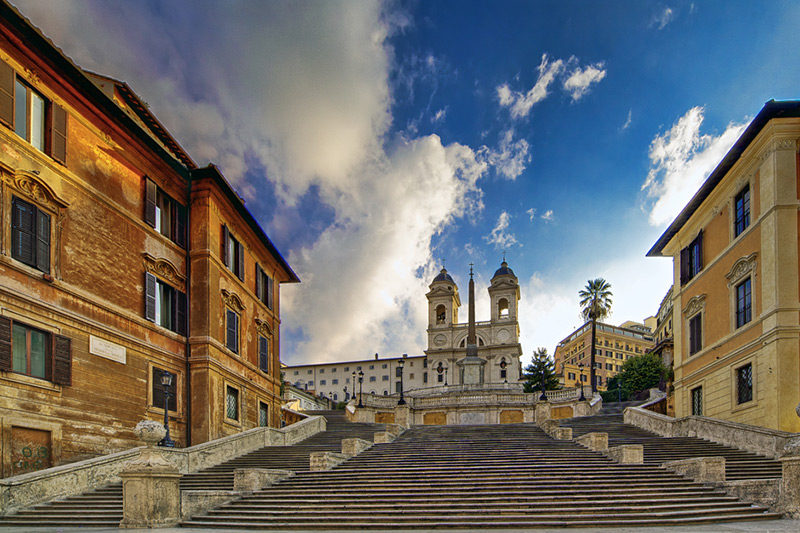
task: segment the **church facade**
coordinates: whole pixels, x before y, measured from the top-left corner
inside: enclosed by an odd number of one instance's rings
[[[519,341],[518,303],[521,296],[518,279],[505,260],[493,276],[488,290],[491,304],[491,320],[475,322],[477,357],[481,360],[480,375],[477,381],[481,384],[504,383],[517,383],[522,375],[520,359],[522,351]],[[465,381],[463,364],[467,351],[469,322],[460,323],[458,314],[461,304],[458,287],[444,267],[429,286],[429,291],[426,295],[428,302],[428,347],[425,352],[432,377],[429,381],[429,386],[476,384],[474,379]]]

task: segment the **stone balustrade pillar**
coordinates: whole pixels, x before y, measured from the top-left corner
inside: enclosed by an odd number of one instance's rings
[[[180,493],[179,482],[182,475],[175,466],[169,463],[155,444],[165,436],[166,431],[160,423],[148,420],[138,423],[135,429],[136,435],[148,445],[140,451],[139,456],[125,466],[120,474],[123,481],[123,519],[120,523],[119,528],[160,528],[173,526],[178,523],[180,516]]]

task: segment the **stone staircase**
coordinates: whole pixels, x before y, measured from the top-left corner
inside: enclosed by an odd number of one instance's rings
[[[186,521],[181,525],[198,528],[283,529],[377,529],[595,527],[625,527],[687,525],[729,521],[773,519],[781,515],[736,499],[716,488],[696,483],[654,464],[622,465],[569,441],[554,440],[533,424],[495,426],[427,426],[410,428],[392,443],[377,445],[329,471],[305,472]]]
[[[573,438],[592,432],[604,432],[608,434],[608,447],[626,444],[642,444],[645,463],[661,464],[667,461],[686,459],[696,457],[723,456],[726,461],[726,480],[736,480],[778,478],[782,477],[782,467],[779,461],[760,455],[694,437],[677,437],[667,438],[629,424],[624,424],[622,414],[609,413],[604,405],[603,411],[595,416],[566,419],[560,421],[561,427],[570,427],[573,431]]]
[[[372,441],[374,432],[385,430],[385,424],[350,423],[344,417],[344,411],[316,411],[311,414],[325,416],[328,422],[326,430],[292,446],[278,446],[266,447],[198,472],[186,474],[180,480],[180,490],[233,490],[233,470],[239,468],[267,468],[300,471],[309,470],[309,457],[312,452],[325,451],[341,452],[341,439],[355,437]],[[91,527],[117,527],[123,516],[122,483],[114,483],[83,494],[42,504],[5,517],[0,517],[0,527],[33,527],[56,526]]]

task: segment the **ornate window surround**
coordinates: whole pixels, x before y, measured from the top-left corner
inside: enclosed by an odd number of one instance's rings
[[[38,172],[31,172],[23,170],[14,170],[0,164],[0,221],[3,225],[0,229],[0,254],[7,257],[11,256],[11,204],[14,196],[33,203],[44,212],[50,215],[52,220],[50,232],[50,256],[51,271],[56,279],[61,279],[61,242],[63,225],[69,203],[59,197],[51,187],[40,176]],[[46,277],[51,274],[45,273]]]
[[[689,336],[690,330],[689,323],[695,316],[700,315],[701,333],[701,349],[689,356],[692,357],[697,356],[706,348],[705,337],[705,330],[706,332],[705,321],[706,294],[700,294],[691,298],[683,309],[685,339],[686,347],[686,354],[689,354],[690,339]]]
[[[733,265],[730,271],[726,276],[728,284],[730,311],[730,331],[734,332],[745,329],[756,321],[757,315],[757,298],[756,289],[757,285],[756,281],[757,273],[757,252],[755,252],[745,257],[738,259]],[[736,323],[737,297],[736,290],[737,286],[747,279],[749,276],[751,280],[751,314],[752,318],[749,323],[737,328]]]

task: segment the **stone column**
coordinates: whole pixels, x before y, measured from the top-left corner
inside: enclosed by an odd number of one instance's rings
[[[793,438],[783,449],[784,456],[780,458],[782,465],[782,475],[779,500],[779,510],[787,514],[796,519],[800,518],[800,436]],[[800,417],[800,404],[795,410]]]
[[[147,420],[136,425],[135,434],[148,445],[140,451],[138,458],[128,463],[121,472],[123,483],[123,519],[120,523],[119,528],[150,528],[169,527],[178,523],[180,515],[180,495],[179,482],[181,474],[176,467],[169,463],[154,445],[166,435],[164,427],[158,422]]]

